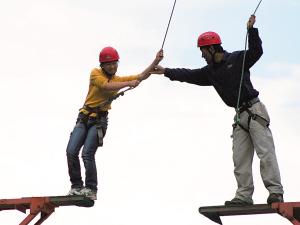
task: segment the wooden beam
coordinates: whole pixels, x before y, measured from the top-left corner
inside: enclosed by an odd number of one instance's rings
[[[300,225],[300,202],[288,202],[284,203],[272,203],[272,205],[264,204],[256,204],[249,206],[223,206],[225,205],[218,206],[214,206],[200,207],[199,212],[211,220],[221,225],[222,223],[220,216],[244,215],[258,214],[262,214],[277,213],[286,218],[294,225]]]

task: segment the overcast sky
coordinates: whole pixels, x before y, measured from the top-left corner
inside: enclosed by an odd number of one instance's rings
[[[0,0],[0,25],[1,29],[0,48],[0,93],[1,115],[0,199],[36,196],[50,196],[65,195],[70,187],[65,150],[79,110],[87,94],[90,70],[98,66],[98,54],[102,48],[109,45],[115,47],[121,56],[117,75],[129,75],[139,73],[150,63],[161,46],[174,0],[130,0],[124,1],[84,0],[12,0],[8,1]],[[212,87],[203,87],[171,81],[162,76],[154,75],[139,86],[114,102],[109,115],[109,125],[103,148],[99,148],[96,155],[99,183],[98,199],[93,208],[61,207],[44,223],[48,225],[84,225],[88,224],[119,225],[213,225],[214,223],[198,213],[199,206],[221,205],[234,197],[236,186],[233,170],[231,137],[234,110],[223,103]],[[263,41],[264,54],[251,71],[253,84],[260,92],[260,98],[266,105],[271,118],[271,123],[286,201],[300,201],[299,183],[300,91],[299,87],[300,79],[299,40],[300,0],[263,0],[258,10],[256,26]],[[199,34],[210,30],[219,32],[226,51],[243,50],[245,41],[246,23],[259,1],[225,0],[178,0],[164,48],[165,57],[161,64],[167,67],[199,68],[206,64],[195,44]],[[259,224],[288,225],[289,221],[276,214],[267,215],[222,217],[224,225],[248,225]],[[254,203],[266,203],[268,193],[264,187],[260,176],[258,160],[255,155],[253,166],[255,184]],[[0,224],[13,225],[20,223],[25,215],[16,211],[2,211],[0,215]]]

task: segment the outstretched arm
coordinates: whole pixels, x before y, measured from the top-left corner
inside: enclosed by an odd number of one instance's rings
[[[108,91],[118,91],[123,88],[128,87],[134,88],[135,87],[139,85],[140,81],[138,80],[131,80],[133,81],[116,82],[108,82],[102,86],[102,89]]]
[[[158,66],[155,66],[153,70],[152,69],[151,74],[164,74],[165,72],[165,68],[160,65],[156,65]]]
[[[157,65],[151,73],[154,74],[163,74],[171,80],[174,80],[204,86],[208,86],[212,85],[211,83],[207,78],[209,75],[208,68],[207,66],[199,69],[194,69],[176,68],[170,69],[172,68],[166,68],[160,65]]]
[[[151,74],[150,72],[154,70],[154,69],[159,63],[163,58],[163,49],[160,49],[156,55],[156,57],[152,63],[140,74],[138,76],[138,80],[141,81],[147,79]]]

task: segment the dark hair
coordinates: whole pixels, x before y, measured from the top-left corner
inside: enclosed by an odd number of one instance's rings
[[[216,52],[224,52],[224,51],[223,47],[219,44],[217,44],[213,45],[213,46]]]
[[[107,63],[105,62],[101,62],[100,65],[100,67],[102,67]]]

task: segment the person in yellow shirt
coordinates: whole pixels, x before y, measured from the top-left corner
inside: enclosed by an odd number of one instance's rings
[[[79,114],[74,128],[70,136],[66,151],[67,153],[68,171],[70,176],[71,188],[68,195],[83,195],[93,200],[97,200],[97,192],[98,188],[97,173],[95,158],[95,154],[98,147],[103,145],[103,139],[105,135],[107,127],[107,120],[108,112],[111,108],[112,99],[117,96],[120,90],[124,88],[134,88],[138,86],[141,81],[147,79],[154,68],[163,58],[163,51],[162,49],[157,53],[155,58],[151,64],[141,73],[137,75],[127,76],[123,76],[123,77],[115,75],[118,69],[119,55],[117,51],[112,47],[106,47],[101,50],[99,56],[100,68],[95,68],[91,71],[89,87],[88,93],[83,107],[79,110]],[[82,157],[85,170],[85,186],[82,179],[79,154],[82,147]]]

